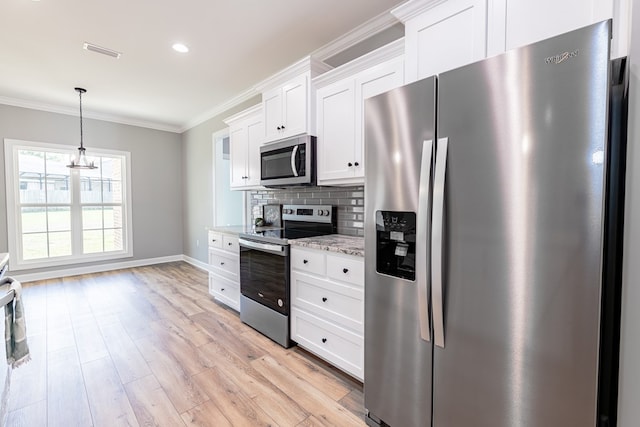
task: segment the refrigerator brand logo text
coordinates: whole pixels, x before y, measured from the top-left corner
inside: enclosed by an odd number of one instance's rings
[[[580,50],[576,50],[571,52],[566,52],[556,55],[545,58],[545,63],[548,64],[559,64],[571,58],[578,56]]]

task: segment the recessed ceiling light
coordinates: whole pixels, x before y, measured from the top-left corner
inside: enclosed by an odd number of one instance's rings
[[[180,53],[185,53],[189,52],[189,48],[185,45],[181,43],[174,43],[172,46],[172,48],[176,51]]]

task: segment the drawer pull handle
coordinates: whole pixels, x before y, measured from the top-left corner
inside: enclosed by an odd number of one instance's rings
[[[325,302],[327,301],[327,298],[326,297],[322,297],[322,301]]]
[[[225,290],[225,288],[221,288],[221,292],[224,292]]]
[[[307,264],[309,261],[305,259],[303,261],[304,264]]]
[[[222,266],[226,263],[223,262],[221,262],[220,265]]]
[[[322,338],[322,342],[325,343],[327,342],[327,338]]]
[[[216,242],[217,240],[216,239],[212,239],[212,242]]]
[[[346,274],[347,273],[348,273],[349,270],[347,268],[343,268],[342,272]]]

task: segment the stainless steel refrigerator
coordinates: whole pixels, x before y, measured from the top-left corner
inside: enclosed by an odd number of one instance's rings
[[[609,115],[611,93],[610,22],[603,22],[392,90],[365,101],[366,182],[365,187],[365,404],[371,425],[452,427],[597,426],[606,403],[601,400],[611,379],[602,378],[604,361],[603,344],[603,290],[608,286],[606,254],[614,251],[617,208],[621,190],[617,188],[623,170],[617,148],[611,148]]]

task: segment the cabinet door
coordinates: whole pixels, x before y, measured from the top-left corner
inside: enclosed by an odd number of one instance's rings
[[[263,139],[264,129],[261,116],[257,116],[254,120],[248,121],[247,128],[247,174],[246,185],[255,186],[260,186],[260,149]]]
[[[612,18],[614,14],[614,9],[619,10],[625,0],[537,0],[533,2],[514,0],[494,0],[492,12],[489,16],[489,28],[488,53],[493,55],[567,32],[604,20]],[[616,26],[618,20],[614,18],[614,28],[613,35],[614,39],[620,35]]]
[[[355,113],[357,126],[356,127],[354,151],[354,166],[354,176],[364,178],[365,165],[364,160],[364,101],[368,98],[378,95],[392,89],[402,86],[404,82],[404,58],[399,58],[380,64],[359,74],[356,79],[356,97],[357,101]]]
[[[439,4],[405,23],[406,66],[405,81],[408,83],[486,58],[486,34],[487,0],[450,0]]]
[[[277,88],[263,93],[263,113],[264,135],[264,141],[266,142],[280,139],[282,134],[281,127],[283,122],[282,109],[282,88]]]
[[[239,126],[230,128],[230,172],[231,176],[230,183],[230,188],[239,188],[245,186],[247,173],[246,168],[248,152],[247,149],[247,128],[244,126]]]
[[[282,114],[283,120],[281,124],[284,128],[281,136],[282,138],[301,134],[307,132],[308,104],[308,80],[306,75],[302,75],[282,87]]]
[[[318,161],[317,176],[320,184],[324,180],[340,179],[353,176],[354,171],[355,121],[355,84],[353,79],[347,79],[319,89],[316,94],[317,102],[317,125],[318,139],[317,143]]]

